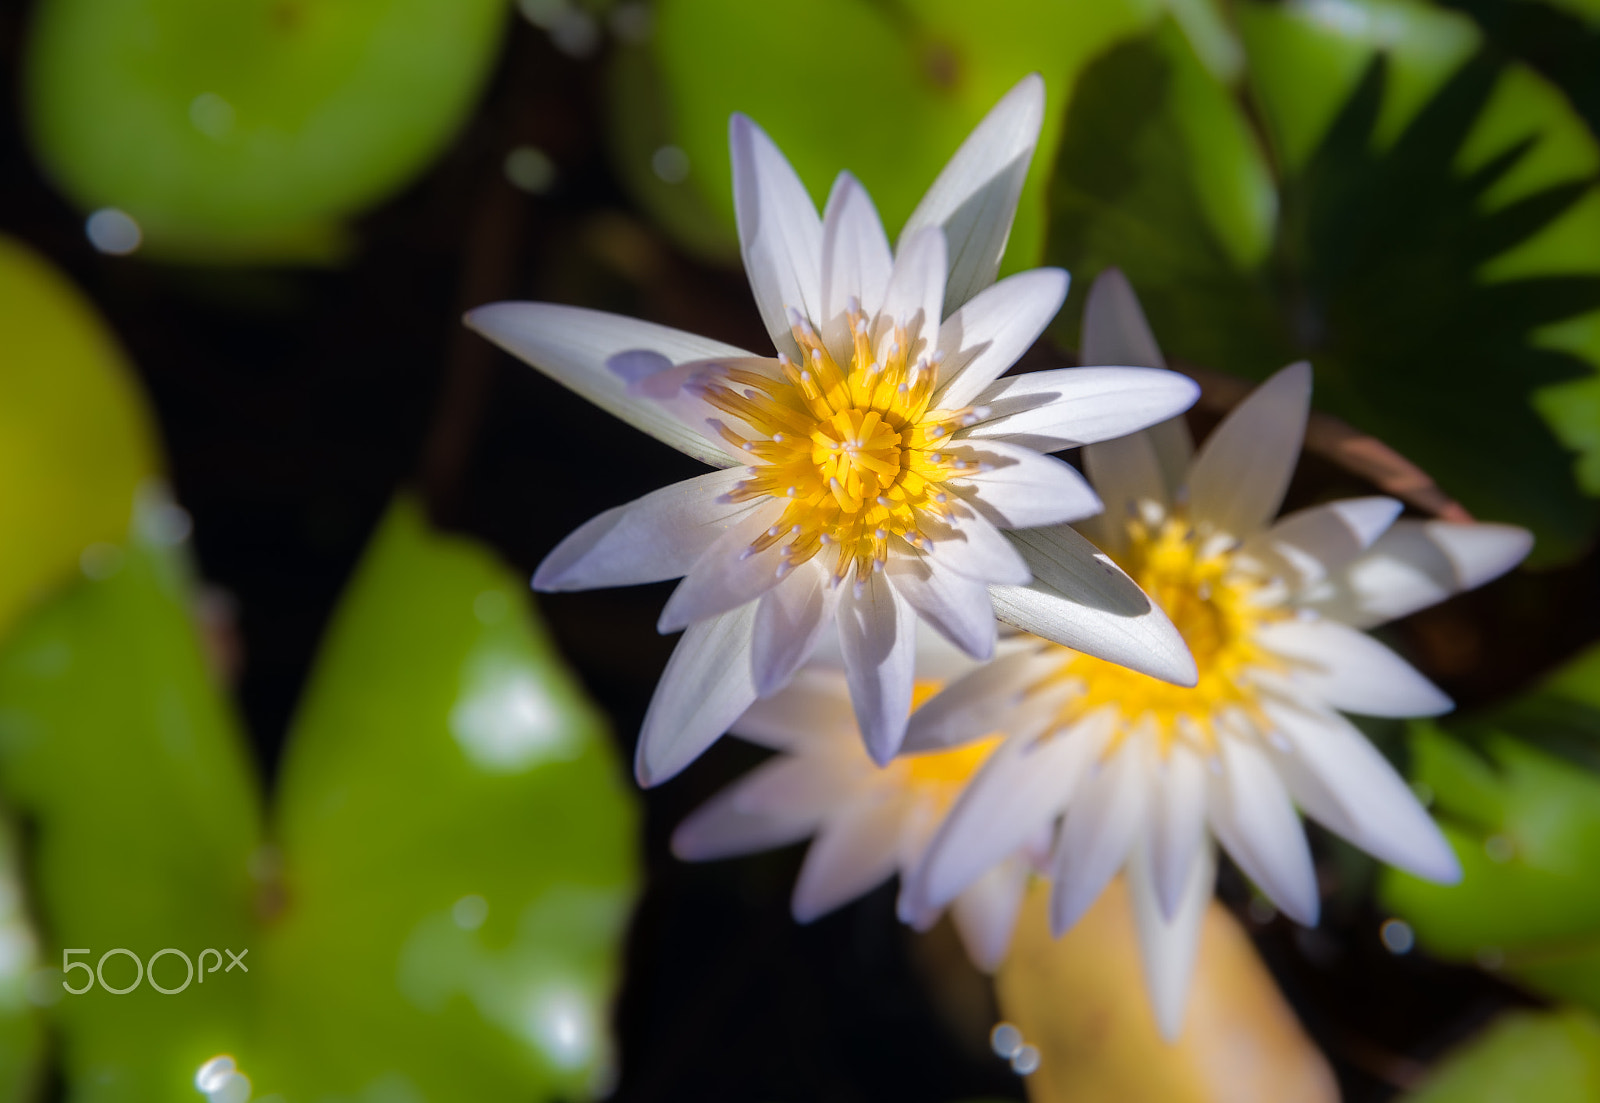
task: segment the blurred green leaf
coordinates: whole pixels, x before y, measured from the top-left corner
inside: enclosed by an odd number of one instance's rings
[[[1403,1096],[1405,1103],[1501,1103],[1512,1100],[1537,1100],[1541,1103],[1589,1103],[1600,1096],[1600,1022],[1581,1010],[1571,1009],[1550,1013],[1514,1012],[1502,1016],[1486,1029],[1445,1057],[1423,1088]]]
[[[1452,735],[1427,720],[1413,723],[1411,778],[1433,796],[1432,807],[1463,866],[1463,880],[1456,886],[1438,886],[1388,869],[1379,889],[1386,904],[1413,925],[1420,944],[1434,954],[1502,969],[1539,991],[1600,1008],[1600,892],[1596,892],[1594,870],[1600,867],[1600,782],[1591,765],[1600,761],[1600,648],[1595,648],[1555,675],[1548,683],[1487,717],[1458,725]]]
[[[1328,0],[1317,5],[1270,5],[1244,0],[1234,6],[1245,49],[1248,94],[1216,80],[1172,24],[1110,50],[1085,70],[1068,111],[1051,188],[1048,259],[1075,271],[1074,298],[1060,317],[1060,336],[1073,342],[1088,278],[1106,266],[1121,266],[1136,285],[1166,350],[1181,360],[1258,379],[1301,356],[1317,365],[1317,404],[1399,448],[1474,512],[1534,529],[1537,561],[1573,559],[1592,537],[1600,507],[1586,495],[1600,490],[1600,259],[1600,146],[1557,91],[1530,70],[1487,53],[1469,21],[1416,3],[1387,0]]]
[[[0,819],[0,1100],[19,1101],[35,1099],[44,1080],[44,1032],[38,1009],[29,997],[29,981],[38,965],[37,937],[28,916],[20,847],[14,826],[8,819]]]
[[[1062,4],[1047,0],[1000,0],[980,5],[953,0],[875,3],[864,0],[661,0],[650,47],[661,87],[654,103],[634,71],[616,78],[623,111],[658,113],[663,122],[652,129],[635,120],[639,135],[623,164],[646,164],[645,140],[671,142],[687,154],[687,176],[678,188],[691,189],[722,218],[724,240],[731,239],[733,220],[727,133],[729,114],[740,111],[755,119],[784,151],[820,205],[838,171],[846,168],[863,181],[892,237],[965,135],[1009,88],[1032,70],[1045,75],[1048,98],[1044,131],[1007,251],[1006,270],[1035,266],[1043,236],[1042,200],[1062,111],[1076,72],[1104,46],[1149,24],[1161,7],[1155,0],[1104,0],[1096,3]],[[634,169],[634,189],[659,211],[659,187],[641,187]],[[667,228],[681,234],[679,219],[666,215]],[[639,61],[624,54],[621,63],[637,68]]]
[[[332,1091],[356,1093],[385,1069],[428,1099],[581,1096],[603,1085],[611,1070],[608,1019],[622,937],[636,889],[635,800],[596,711],[582,696],[548,639],[535,629],[524,583],[476,545],[428,532],[415,507],[401,502],[385,521],[342,604],[292,732],[276,815],[289,903],[263,967],[284,979],[263,1019],[262,1041],[276,1056],[291,1099]]]
[[[506,0],[232,0],[44,0],[35,7],[25,61],[28,119],[37,151],[61,187],[83,210],[117,207],[139,222],[151,254],[201,261],[324,261],[341,250],[340,221],[399,189],[437,154],[463,123],[495,57],[506,17]]]
[[[256,946],[255,889],[247,870],[260,838],[259,798],[236,722],[213,685],[191,623],[181,571],[167,552],[136,542],[109,557],[98,580],[85,581],[26,620],[0,658],[0,781],[8,802],[29,826],[31,886],[44,937],[43,964],[59,971],[64,949],[89,949],[74,960],[94,966],[107,951],[124,947],[144,961],[169,946],[195,958],[207,947],[240,950]],[[194,1070],[235,1036],[254,982],[234,970],[165,997],[146,984],[123,996],[96,988],[77,997],[62,992],[59,972],[38,977],[39,994],[53,999],[52,1019],[63,1041],[57,1048],[76,1099],[137,1100],[179,1098],[179,1086],[191,1092]],[[136,968],[126,955],[114,955],[105,962],[104,979],[118,988],[133,982]],[[176,988],[186,973],[182,961],[173,954],[157,963],[161,985]]]
[[[159,949],[249,951],[243,971],[217,973],[170,997],[143,986],[128,994],[59,995],[59,975],[44,978],[73,1099],[112,1102],[189,1098],[198,1066],[219,1053],[230,1054],[258,1091],[291,1100],[577,1098],[605,1086],[612,1071],[607,1012],[636,881],[634,801],[601,723],[534,622],[522,582],[471,542],[431,534],[412,505],[398,504],[375,539],[338,613],[291,735],[268,839],[237,728],[204,667],[178,571],[165,553],[135,542],[111,577],[81,585],[34,616],[0,656],[0,783],[36,838],[30,861],[50,962],[59,965],[62,948],[90,948],[89,963],[122,946],[146,961]],[[130,959],[109,958],[105,978],[118,987],[135,979]],[[162,985],[177,986],[184,966],[176,957],[160,962]]]
[[[81,294],[46,261],[10,238],[0,237],[0,412],[0,532],[7,534],[0,542],[0,637],[29,603],[76,572],[82,551],[90,544],[119,540],[128,525],[137,486],[158,471],[157,449],[149,415],[130,368],[110,332]]]

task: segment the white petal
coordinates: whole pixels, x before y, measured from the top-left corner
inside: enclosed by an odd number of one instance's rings
[[[1439,715],[1453,707],[1449,698],[1393,651],[1359,630],[1331,620],[1307,622],[1295,620],[1269,624],[1257,631],[1257,642],[1275,654],[1297,661],[1290,675],[1295,686],[1312,693],[1337,709],[1362,715],[1400,717]]]
[[[1488,523],[1422,522],[1401,520],[1384,533],[1367,552],[1307,595],[1305,603],[1327,615],[1358,627],[1371,627],[1436,603],[1457,592],[1476,587],[1511,569],[1525,557],[1532,545],[1532,534],[1515,526]]]
[[[1302,925],[1315,926],[1320,904],[1314,868],[1301,824],[1279,778],[1262,751],[1244,740],[1226,735],[1221,737],[1222,775],[1211,777],[1209,809],[1212,828],[1237,865],[1279,909]]]
[[[778,750],[792,750],[800,754],[816,749],[823,738],[839,732],[848,736],[847,745],[860,745],[854,713],[850,704],[848,687],[841,670],[818,669],[814,664],[800,670],[783,690],[772,697],[755,700],[730,728],[733,733],[749,741]]]
[[[822,225],[809,194],[780,150],[753,120],[735,113],[730,120],[730,146],[737,227],[743,260],[757,306],[777,349],[797,358],[800,353],[791,333],[787,312],[792,307],[814,322],[821,319]]]
[[[636,754],[635,771],[639,783],[647,788],[673,777],[697,757],[737,719],[756,698],[749,661],[755,606],[751,604],[691,626],[679,641],[656,688],[645,717]]]
[[[1181,1034],[1204,918],[1211,902],[1215,879],[1215,857],[1210,842],[1202,846],[1189,866],[1181,896],[1169,919],[1160,903],[1142,847],[1135,847],[1130,859],[1127,882],[1136,923],[1144,969],[1146,988],[1160,1033],[1167,1042],[1175,1043]]]
[[[935,408],[960,409],[970,404],[1032,346],[1059,311],[1068,291],[1069,277],[1062,269],[1046,268],[1021,272],[984,289],[944,321],[939,331],[938,347],[945,357],[938,370],[939,387],[932,404]]]
[[[1126,546],[1127,522],[1141,502],[1153,502],[1164,509],[1170,504],[1173,490],[1167,483],[1154,442],[1147,430],[1118,438],[1085,446],[1082,452],[1084,467],[1091,483],[1105,504],[1102,516],[1089,518],[1080,526],[1105,550],[1116,554]]]
[[[753,601],[774,588],[785,576],[779,572],[783,559],[781,542],[759,552],[749,553],[750,544],[769,529],[774,515],[768,511],[758,511],[728,527],[702,555],[671,595],[658,620],[658,632],[669,633]]]
[[[991,733],[995,727],[997,717],[1009,717],[1020,703],[1026,689],[1039,678],[1060,665],[1060,659],[1041,659],[1037,652],[1029,651],[999,657],[947,686],[917,709],[911,716],[903,749],[904,754],[945,749],[963,744]]]
[[[805,753],[774,756],[729,789],[733,806],[743,813],[806,819],[813,823],[872,788],[880,772],[861,755],[857,739],[850,755]]]
[[[938,567],[931,557],[919,555],[899,555],[891,558],[885,572],[893,586],[923,620],[972,658],[985,661],[993,656],[997,627],[986,583]]]
[[[499,302],[476,308],[464,317],[465,324],[573,391],[635,427],[707,464],[726,468],[746,461],[718,436],[691,428],[651,396],[630,392],[628,381],[606,366],[608,360],[631,350],[651,350],[677,365],[712,358],[743,358],[751,355],[735,347],[656,324],[583,308],[542,303]]]
[[[1098,770],[1082,783],[1067,808],[1058,842],[1052,874],[1054,884],[1050,902],[1051,930],[1058,937],[1073,927],[1098,897],[1124,861],[1144,825],[1151,781],[1147,748],[1142,740],[1131,738],[1107,761],[1100,763]]]
[[[1155,424],[1137,438],[1153,453],[1148,459],[1107,451],[1096,459],[1095,450],[1116,448],[1123,442],[1113,440],[1084,449],[1084,466],[1095,486],[1107,500],[1147,496],[1162,504],[1170,503],[1184,479],[1193,451],[1192,437],[1182,417]],[[1086,366],[1111,364],[1160,368],[1168,367],[1131,286],[1121,271],[1113,268],[1102,271],[1091,286],[1085,309],[1081,362]],[[1153,463],[1159,478],[1146,473],[1139,479],[1119,479],[1119,491],[1113,491],[1109,479],[1114,471],[1129,462]],[[1115,516],[1118,505],[1109,506],[1110,516]]]
[[[1011,89],[976,127],[951,158],[909,218],[901,235],[902,244],[924,226],[942,226],[948,239],[950,266],[944,312],[950,313],[994,281],[1043,121],[1045,98],[1043,79],[1032,73]]]
[[[952,526],[928,519],[921,524],[921,531],[934,543],[930,555],[938,569],[948,569],[971,578],[990,583],[1021,584],[1032,579],[1032,574],[1014,544],[983,516],[965,508],[957,508],[954,512],[959,526]]]
[[[1184,887],[1191,882],[1191,871],[1205,837],[1206,805],[1205,768],[1198,755],[1186,746],[1176,745],[1169,751],[1161,772],[1147,840],[1150,870],[1164,917],[1170,921],[1176,917],[1182,902]]]
[[[1359,555],[1391,525],[1404,507],[1395,499],[1378,496],[1340,500],[1304,509],[1283,517],[1265,531],[1248,539],[1239,552],[1261,560],[1292,584],[1299,586],[1315,584]]]
[[[932,352],[938,340],[945,271],[945,241],[940,228],[930,227],[902,239],[873,336],[875,352],[882,358],[896,325],[903,329],[908,345],[903,351],[908,359],[913,361]]]
[[[825,628],[831,623],[839,592],[829,584],[831,574],[814,558],[798,566],[790,575],[760,598],[755,622],[752,661],[756,688],[761,697],[768,697],[779,690],[810,655]]]
[[[1163,368],[1167,365],[1147,321],[1133,288],[1119,268],[1107,268],[1096,277],[1087,295],[1083,325],[1081,362],[1086,366],[1105,365],[1122,365]]]
[[[1199,389],[1193,381],[1175,372],[1135,367],[1079,367],[1030,372],[997,380],[978,395],[976,403],[990,408],[991,418],[957,434],[959,438],[1001,440],[1046,453],[1126,435],[1182,413],[1197,400]]]
[[[1315,819],[1379,859],[1427,879],[1443,883],[1459,882],[1462,871],[1451,847],[1404,780],[1361,733],[1337,714],[1312,710],[1269,698],[1263,702],[1263,709],[1287,741],[1289,750],[1273,749],[1274,762],[1298,804]]]
[[[899,862],[899,839],[904,807],[898,799],[859,801],[832,817],[822,828],[806,855],[793,895],[792,908],[795,919],[804,924],[871,890],[894,874]]]
[[[881,572],[871,572],[853,585],[848,582],[838,612],[839,638],[858,724],[868,753],[881,765],[888,763],[900,747],[911,708],[916,614]]]
[[[995,866],[955,899],[952,908],[952,918],[963,945],[976,968],[986,973],[994,973],[1000,966],[1007,955],[1031,872],[1025,860],[1013,857]]]
[[[682,860],[699,861],[742,855],[783,846],[811,835],[838,799],[828,783],[833,779],[813,762],[798,758],[780,757],[762,764],[752,773],[716,795],[679,824],[671,839],[672,852]]]
[[[1277,513],[1298,460],[1304,438],[1311,391],[1311,367],[1303,361],[1281,370],[1257,387],[1213,431],[1198,452],[1190,468],[1188,486],[1191,515],[1197,523],[1208,523],[1216,530],[1243,539],[1264,528]]]
[[[724,793],[706,803],[680,824],[670,840],[673,855],[684,861],[702,861],[741,856],[786,846],[809,837],[816,829],[816,822],[789,817],[744,812],[735,807]]]
[[[847,313],[851,298],[855,298],[867,320],[876,317],[883,303],[894,260],[886,234],[868,193],[855,178],[845,171],[837,177],[823,216],[821,264],[821,313],[817,320],[825,344],[838,364],[849,365],[853,343]]]
[[[573,532],[546,556],[533,577],[533,587],[546,593],[652,582],[678,577],[688,572],[696,561],[735,520],[751,510],[751,503],[729,503],[721,499],[744,477],[743,469],[715,472],[676,483],[598,515]]]
[[[1178,685],[1195,686],[1199,674],[1185,641],[1167,617],[1114,563],[1068,526],[1020,531],[1011,535],[1036,577],[1029,586],[991,586],[991,597],[998,619],[1056,642]]]
[[[966,462],[976,462],[986,469],[967,477],[953,480],[949,483],[973,508],[998,527],[1009,529],[1030,528],[1078,520],[1101,511],[1101,501],[1074,467],[1057,458],[998,441],[986,441],[979,445],[958,447],[950,451]]]
[[[913,878],[910,896],[917,910],[945,907],[987,870],[1023,848],[1071,799],[1083,773],[1100,752],[1110,732],[1111,719],[1101,711],[1072,727],[1042,738],[1010,738],[995,751],[971,781],[946,818]]]

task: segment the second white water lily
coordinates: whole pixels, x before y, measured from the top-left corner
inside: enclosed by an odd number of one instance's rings
[[[1158,1024],[1170,1039],[1180,1030],[1200,924],[1215,881],[1212,836],[1279,909],[1302,923],[1315,924],[1320,904],[1315,872],[1295,806],[1380,859],[1430,879],[1449,882],[1460,875],[1453,851],[1405,783],[1342,712],[1389,717],[1434,715],[1451,707],[1445,695],[1396,654],[1361,631],[1498,576],[1527,555],[1530,534],[1508,525],[1396,521],[1402,504],[1380,496],[1329,502],[1274,520],[1296,465],[1309,407],[1311,369],[1297,363],[1261,384],[1195,453],[1182,420],[1084,451],[1086,467],[1109,508],[1090,531],[1181,627],[1199,665],[1198,683],[1188,688],[1166,684],[1040,639],[966,677],[918,710],[907,739],[908,751],[938,751],[1002,728],[1008,735],[954,807],[902,900],[909,919],[946,905],[1037,833],[1055,826],[1051,920],[1057,935],[1074,925],[1119,870],[1127,875]],[[1085,328],[1086,353],[1153,365],[1162,360],[1128,284],[1110,272],[1091,290]]]
[[[1043,81],[1030,76],[1009,93],[964,143],[914,212],[893,251],[866,191],[842,173],[820,218],[800,181],[774,144],[749,120],[735,115],[730,133],[738,234],[753,293],[778,353],[773,359],[649,323],[553,304],[501,303],[471,312],[468,324],[578,392],[668,443],[723,469],[603,512],[554,549],[534,578],[538,589],[566,590],[684,578],[661,615],[661,631],[687,629],[656,690],[641,733],[636,772],[649,785],[680,771],[756,699],[780,690],[834,624],[866,748],[883,763],[899,748],[911,703],[914,628],[921,617],[975,659],[991,655],[996,631],[990,585],[1007,587],[1001,611],[1073,646],[1166,679],[1192,680],[1193,663],[1173,627],[1126,578],[1083,545],[1065,553],[1066,567],[1041,580],[1000,530],[1058,524],[1092,515],[1100,501],[1073,468],[1043,453],[1120,436],[1181,412],[1198,393],[1182,375],[1146,368],[1075,368],[1000,378],[1052,320],[1067,293],[1067,273],[1043,268],[994,282],[1043,115]]]

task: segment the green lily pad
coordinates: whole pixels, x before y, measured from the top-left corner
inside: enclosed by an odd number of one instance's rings
[[[1539,991],[1600,1009],[1600,893],[1593,874],[1600,860],[1600,748],[1600,648],[1595,648],[1555,675],[1545,685],[1484,718],[1458,723],[1449,735],[1434,722],[1415,722],[1411,734],[1411,778],[1434,798],[1432,807],[1461,862],[1464,879],[1456,886],[1436,885],[1387,869],[1379,885],[1383,902],[1413,925],[1420,945],[1435,955],[1501,969]]]
[[[1566,562],[1582,552],[1600,519],[1600,432],[1593,414],[1600,406],[1600,145],[1556,89],[1526,67],[1494,55],[1464,17],[1397,0],[1334,0],[1322,5],[1270,5],[1248,0],[1234,6],[1246,54],[1243,88],[1217,81],[1172,24],[1112,49],[1084,70],[1067,115],[1051,188],[1047,259],[1075,271],[1075,297],[1104,266],[1121,266],[1139,291],[1164,349],[1180,360],[1258,379],[1301,357],[1317,366],[1317,404],[1400,449],[1476,514],[1533,528],[1537,563]],[[1075,342],[1078,311],[1070,301],[1057,328],[1064,341]]]
[[[1600,1024],[1593,1016],[1576,1008],[1549,1013],[1515,1012],[1507,1014],[1445,1057],[1422,1088],[1403,1096],[1404,1103],[1498,1103],[1509,1100],[1538,1100],[1542,1103],[1586,1103],[1600,1096]]]
[[[397,190],[438,154],[470,112],[497,52],[506,17],[506,0],[346,0],[336,4],[286,0],[44,0],[35,7],[25,60],[28,119],[37,152],[64,191],[85,211],[117,207],[139,223],[151,254],[201,261],[325,261],[341,250],[340,222]]]
[[[144,983],[120,996],[97,985],[81,995],[61,993],[49,1013],[72,1098],[106,1103],[188,1098],[203,1062],[226,1053],[262,1097],[274,1093],[287,1102],[340,1099],[579,1098],[606,1084],[611,1068],[606,1012],[636,880],[634,799],[596,711],[582,697],[532,617],[522,582],[471,542],[432,534],[409,503],[398,504],[374,541],[337,616],[292,732],[276,804],[267,820],[236,722],[206,669],[189,615],[183,576],[166,550],[134,542],[113,575],[76,588],[30,619],[0,656],[0,789],[36,829],[30,862],[48,962],[101,963],[105,985],[126,988],[161,949],[182,950],[196,963],[223,966],[168,996]],[[184,960],[170,953],[150,968],[165,989],[185,979]]]
[[[89,302],[50,264],[12,239],[0,237],[0,402],[0,546],[0,637],[21,611],[76,572],[86,546],[118,540],[128,526],[138,486],[160,469],[150,416],[125,357]]]

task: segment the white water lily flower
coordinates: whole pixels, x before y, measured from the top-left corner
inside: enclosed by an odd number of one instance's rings
[[[1397,521],[1401,503],[1377,496],[1314,506],[1274,521],[1300,451],[1309,404],[1311,369],[1298,363],[1267,380],[1229,415],[1195,455],[1182,419],[1131,437],[1085,449],[1086,470],[1108,506],[1092,530],[1099,543],[1170,615],[1194,652],[1200,676],[1193,688],[1175,687],[1042,640],[954,684],[917,711],[906,740],[907,751],[945,748],[998,727],[1009,734],[947,818],[908,894],[913,909],[936,908],[953,899],[1029,836],[1060,818],[1052,860],[1051,922],[1058,935],[1076,923],[1119,869],[1126,874],[1137,912],[1149,993],[1165,1036],[1179,1034],[1200,922],[1214,885],[1213,836],[1273,904],[1302,924],[1317,922],[1319,898],[1313,863],[1295,807],[1375,856],[1424,878],[1451,883],[1461,874],[1453,852],[1404,781],[1342,712],[1385,717],[1429,716],[1452,707],[1445,695],[1396,654],[1361,631],[1498,576],[1522,560],[1532,544],[1527,531],[1506,525]],[[1120,273],[1110,272],[1091,288],[1084,337],[1087,356],[1154,365],[1163,362],[1132,292]]]
[[[842,669],[814,659],[780,693],[755,703],[732,727],[732,734],[780,752],[697,810],[673,833],[672,848],[681,859],[696,861],[739,856],[812,839],[794,890],[792,908],[796,921],[809,922],[913,869],[953,801],[999,741],[998,737],[976,740],[950,750],[900,756],[881,768],[864,751]],[[980,969],[993,972],[1005,956],[1033,863],[1020,853],[993,867],[954,899],[951,916],[968,954]],[[972,669],[975,664],[919,632],[917,698],[929,697],[942,682]],[[918,925],[931,924],[937,912]]]
[[[1126,434],[1190,406],[1198,391],[1184,377],[1158,369],[1098,367],[1045,371],[999,379],[1052,320],[1066,294],[1067,273],[1042,268],[994,281],[1044,112],[1043,82],[1034,75],[1013,88],[961,146],[909,220],[894,252],[863,187],[841,173],[820,219],[804,187],[776,147],[752,121],[735,115],[730,130],[738,231],[755,300],[778,352],[772,359],[650,323],[553,304],[501,303],[471,311],[467,324],[569,387],[673,446],[724,470],[680,483],[600,514],[557,546],[533,578],[540,590],[568,590],[684,578],[660,617],[662,632],[686,629],[647,711],[635,766],[641,783],[654,784],[684,768],[755,700],[781,688],[835,622],[868,751],[885,763],[900,745],[911,701],[913,625],[922,617],[975,658],[991,654],[997,630],[988,585],[1029,583],[1030,568],[1000,530],[1052,524],[1090,516],[1101,504],[1074,468],[1041,453]],[[1193,665],[1175,631],[1127,579],[1080,546],[1066,555],[1067,567],[1011,601],[1039,604],[1062,640],[1163,678],[1189,679]]]

